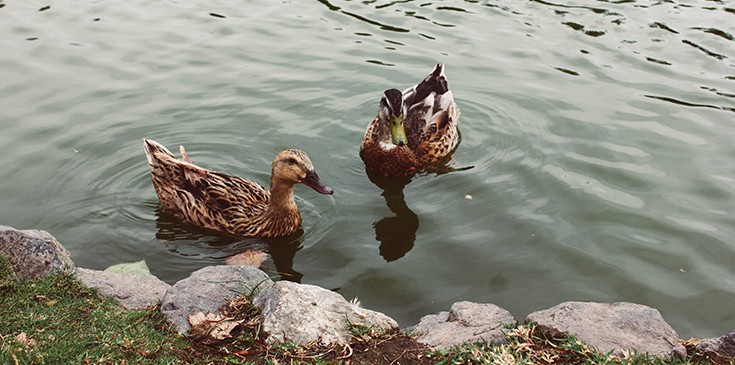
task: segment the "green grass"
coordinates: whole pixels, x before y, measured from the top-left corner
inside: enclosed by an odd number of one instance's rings
[[[68,275],[56,275],[34,282],[21,281],[14,276],[8,261],[0,255],[0,364],[300,364],[327,365],[348,363],[353,364],[455,365],[472,364],[617,364],[636,365],[640,364],[663,365],[706,364],[692,359],[657,358],[631,353],[621,359],[595,351],[574,338],[552,338],[531,324],[505,328],[507,343],[500,345],[483,343],[458,346],[446,351],[431,351],[400,333],[373,333],[370,327],[349,324],[355,340],[349,345],[324,348],[319,346],[299,346],[288,343],[268,345],[260,327],[259,310],[246,299],[233,301],[226,309],[226,317],[242,321],[241,329],[228,341],[206,341],[206,328],[200,336],[187,337],[176,334],[156,307],[143,312],[125,310],[110,299],[97,297],[95,291],[85,287]]]
[[[130,311],[122,309],[111,300],[98,298],[93,291],[83,286],[68,275],[56,275],[34,282],[23,282],[14,277],[6,260],[0,259],[0,331],[0,364],[113,363],[135,363],[166,364],[174,362],[187,362],[190,345],[184,337],[176,336],[157,309],[145,311]]]

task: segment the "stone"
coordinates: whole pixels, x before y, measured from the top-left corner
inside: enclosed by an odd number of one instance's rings
[[[261,270],[247,266],[209,266],[193,272],[190,276],[176,283],[166,291],[162,301],[161,312],[176,326],[180,334],[185,334],[191,327],[187,316],[198,312],[219,314],[219,308],[224,306],[233,299],[243,296],[247,298],[251,298],[265,288],[273,284],[272,280]]]
[[[153,275],[147,275],[127,274],[78,268],[75,274],[77,280],[86,286],[98,290],[99,295],[112,298],[117,301],[120,305],[127,309],[145,309],[156,305],[160,303],[164,295],[170,286]]]
[[[28,280],[36,280],[47,276],[53,273],[60,273],[73,274],[75,266],[68,251],[49,233],[41,230],[20,230],[7,226],[0,226],[0,253],[8,256],[13,267],[15,274],[20,278]]]
[[[572,335],[586,344],[604,352],[612,351],[614,355],[622,355],[623,351],[634,350],[641,354],[645,353],[657,356],[686,355],[686,349],[678,343],[678,336],[675,330],[667,323],[656,309],[638,304],[622,302],[618,303],[564,302],[552,308],[532,313],[527,316],[526,321],[534,322],[553,336],[562,335]]]
[[[347,301],[338,293],[316,286],[286,281],[279,281],[265,289],[256,296],[253,303],[260,308],[263,321],[262,328],[269,336],[267,340],[271,342],[278,342],[289,341],[303,345],[315,343],[319,343],[325,346],[348,343],[352,337],[351,326],[364,326],[378,332],[399,330],[397,322],[385,314],[362,308],[358,305]]]
[[[134,262],[122,263],[114,265],[108,267],[103,271],[123,274],[144,275],[151,275],[150,270],[145,260],[139,260],[141,261]]]
[[[441,312],[422,317],[417,325],[406,330],[407,334],[415,338],[417,342],[425,344],[432,348],[445,350],[460,344],[475,342],[504,343],[503,329],[508,325],[515,325],[516,321],[510,312],[493,304],[485,304],[463,301],[452,304],[449,312]]]
[[[718,363],[727,363],[735,360],[735,329],[727,334],[717,338],[709,339],[705,339],[698,343],[695,348],[696,352],[704,355],[706,358],[711,359]]]

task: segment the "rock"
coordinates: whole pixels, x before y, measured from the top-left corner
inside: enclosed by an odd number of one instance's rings
[[[254,300],[254,304],[260,308],[263,319],[263,330],[269,334],[268,341],[275,342],[291,341],[298,344],[308,344],[318,342],[323,345],[328,346],[334,344],[347,344],[353,336],[350,329],[351,325],[369,326],[372,330],[383,331],[398,330],[398,325],[396,321],[384,314],[362,308],[345,300],[342,296],[334,292],[315,286],[286,281],[279,281],[262,291]]]
[[[0,226],[0,253],[8,256],[15,272],[18,277],[29,280],[36,280],[54,273],[62,273],[73,274],[75,266],[68,251],[51,235],[47,232],[38,230],[19,230],[6,226]]]
[[[167,290],[171,286],[151,275],[123,274],[119,273],[78,268],[75,275],[77,280],[88,287],[97,289],[101,296],[111,297],[126,309],[143,309],[157,305],[162,299]]]
[[[702,354],[709,359],[715,360],[718,363],[727,363],[735,360],[735,329],[727,334],[718,338],[710,339],[705,339],[698,343],[695,348],[697,352]]]
[[[114,265],[108,267],[103,271],[122,274],[144,275],[150,275],[150,270],[147,265],[145,259],[140,261],[127,263],[122,263]]]
[[[269,277],[261,270],[247,266],[209,266],[196,271],[187,278],[176,283],[166,291],[162,302],[161,311],[169,320],[177,326],[179,333],[184,334],[191,328],[188,318],[189,315],[200,311],[204,313],[219,313],[218,309],[237,297],[244,296],[250,298],[265,288],[273,284]]]
[[[407,334],[415,338],[417,342],[423,343],[435,349],[448,349],[456,345],[471,342],[479,342],[504,343],[503,331],[505,325],[515,325],[516,321],[510,312],[493,304],[484,304],[462,301],[453,304],[449,312],[441,312],[422,317],[417,325],[406,330]]]
[[[642,305],[630,303],[623,303],[566,302],[549,309],[532,313],[526,317],[526,321],[534,322],[553,335],[572,335],[586,344],[594,347],[603,352],[613,351],[617,355],[621,355],[623,350],[633,349],[639,353],[646,353],[650,355],[661,356],[686,354],[686,350],[678,342],[678,336],[676,332],[662,317],[656,309]]]

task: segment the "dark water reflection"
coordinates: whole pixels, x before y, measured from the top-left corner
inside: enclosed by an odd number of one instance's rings
[[[407,206],[403,190],[406,185],[411,182],[412,177],[391,178],[387,178],[370,173],[368,173],[369,180],[383,190],[382,194],[388,207],[394,216],[385,217],[374,223],[375,237],[380,243],[379,250],[381,256],[388,262],[396,260],[402,257],[413,248],[416,238],[416,233],[419,228],[419,217]]]
[[[268,251],[275,266],[276,271],[282,280],[294,281],[300,283],[303,276],[303,274],[294,270],[294,259],[298,251],[303,248],[303,242],[302,237],[303,231],[300,231],[293,234],[298,238],[291,238],[284,242],[280,240],[268,240]]]
[[[216,234],[214,236],[212,231],[206,230],[194,225],[188,224],[176,216],[160,206],[156,208],[156,230],[155,238],[159,240],[174,242],[188,241],[192,242],[203,241],[212,246],[219,247],[226,247],[243,239],[233,236]]]
[[[262,268],[272,275],[284,280],[300,282],[303,274],[294,270],[294,258],[297,252],[303,248],[304,232],[301,228],[291,235],[284,237],[268,239],[238,237],[200,228],[182,221],[173,214],[159,206],[156,210],[156,239],[164,242],[171,252],[182,255],[186,255],[186,250],[193,245],[202,246],[211,253],[213,259],[223,261],[228,257],[242,252],[246,250],[263,250],[268,253],[275,270],[270,270],[266,267]],[[201,255],[200,251],[194,255]]]
[[[415,176],[410,176],[394,178],[387,178],[366,170],[366,174],[370,181],[383,190],[381,194],[387,206],[394,215],[383,218],[373,224],[376,240],[380,242],[379,250],[380,254],[387,262],[394,261],[402,257],[413,248],[419,226],[419,216],[408,206],[404,192],[405,187],[413,180]],[[418,175],[433,175],[437,176],[449,173],[471,170],[474,166],[455,167],[451,164],[451,155],[429,167]],[[461,133],[459,142],[457,149],[461,144]]]

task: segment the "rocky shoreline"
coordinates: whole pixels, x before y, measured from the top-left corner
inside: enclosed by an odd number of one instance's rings
[[[196,271],[186,278],[171,286],[150,274],[137,275],[76,268],[67,250],[49,233],[36,230],[18,230],[0,225],[0,253],[9,257],[18,277],[34,280],[56,272],[72,274],[86,286],[97,289],[100,295],[114,298],[121,306],[133,310],[145,309],[160,304],[160,310],[182,335],[191,330],[191,317],[197,315],[217,315],[221,307],[240,297],[245,297],[260,309],[264,331],[269,334],[268,340],[274,342],[289,341],[299,344],[319,343],[324,345],[345,344],[351,340],[353,326],[362,326],[384,331],[399,330],[398,323],[385,314],[363,308],[355,301],[350,302],[337,293],[317,286],[284,281],[273,282],[262,270],[247,266],[209,266]],[[676,332],[654,308],[632,303],[565,302],[554,307],[529,314],[523,321],[533,322],[552,334],[571,335],[603,352],[611,351],[621,355],[630,350],[653,355],[685,357],[687,353]],[[401,330],[418,341],[435,349],[446,349],[462,343],[483,341],[496,343],[504,341],[502,330],[518,323],[509,311],[492,304],[462,301],[453,304],[448,311],[423,316],[418,324]],[[702,353],[710,353],[719,358],[735,360],[735,329],[722,337],[699,340],[696,350]]]

